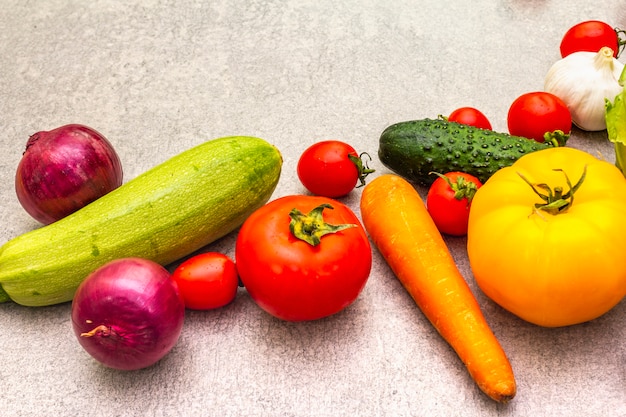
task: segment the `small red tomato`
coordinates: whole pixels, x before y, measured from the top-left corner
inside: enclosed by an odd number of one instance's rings
[[[469,174],[461,172],[450,172],[445,174],[436,174],[440,176],[433,183],[429,189],[426,202],[428,211],[440,232],[450,235],[457,236],[463,236],[467,234],[470,208],[473,197],[476,192],[482,185],[479,179]]]
[[[265,311],[277,318],[289,321],[300,321],[320,319],[339,312],[354,302],[364,287],[369,276],[372,263],[372,250],[364,228],[349,207],[335,200],[318,196],[294,195],[276,199],[257,210],[244,222],[237,237],[235,258],[241,281],[252,299]]]
[[[626,42],[619,37],[625,31],[618,30],[601,21],[593,20],[578,23],[569,29],[565,34],[561,42],[560,47],[561,56],[564,57],[572,53],[582,51],[597,52],[603,47],[610,47],[613,51],[613,56],[617,57]]]
[[[566,104],[557,96],[548,92],[538,91],[523,94],[514,101],[509,110],[507,120],[509,131],[511,135],[519,136],[535,140],[539,142],[543,142],[548,138],[570,135],[572,124],[572,119],[571,114]]]
[[[471,107],[462,107],[453,111],[448,117],[448,121],[459,123],[461,124],[473,126],[478,128],[491,130],[492,126],[489,120],[482,112],[475,108]]]
[[[351,145],[335,140],[329,140],[316,143],[305,150],[298,161],[297,174],[301,182],[307,190],[316,195],[332,198],[340,197],[346,195],[353,190],[360,180],[360,186],[365,185],[365,177],[374,170],[370,169],[362,160],[363,152],[360,156]]]
[[[192,257],[180,264],[173,272],[172,279],[176,282],[183,297],[186,309],[203,310],[215,309],[226,305],[235,299],[238,286],[238,276],[235,263],[226,255],[216,252],[206,252]]]

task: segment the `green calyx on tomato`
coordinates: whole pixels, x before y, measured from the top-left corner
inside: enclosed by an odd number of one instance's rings
[[[324,235],[357,226],[354,224],[344,224],[334,225],[325,222],[323,218],[323,210],[326,208],[333,209],[332,205],[324,203],[311,210],[307,215],[294,207],[289,214],[291,221],[289,225],[290,231],[295,237],[308,243],[313,246],[317,246],[321,241],[321,239]]]
[[[569,138],[570,135],[566,133],[561,130],[556,130],[552,132],[546,132],[544,135],[544,142],[548,143],[552,143],[554,147],[564,146]]]
[[[625,34],[626,36],[626,31],[618,28],[614,29],[618,39],[618,49],[615,57],[619,57],[624,49],[626,45],[626,41],[624,38]]]
[[[348,159],[353,163],[354,163],[358,171],[359,184],[356,188],[362,187],[366,184],[365,179],[369,174],[376,171],[374,169],[370,169],[367,163],[363,161],[363,155],[365,155],[371,160],[370,154],[363,152],[358,156],[353,155],[348,153]]]
[[[436,172],[430,172],[430,174],[434,174],[438,176],[443,179],[454,192],[454,198],[459,201],[466,198],[469,204],[473,198],[478,188],[477,184],[474,182],[466,180],[463,176],[458,176],[454,182],[447,176]]]
[[[563,169],[553,169],[553,171],[562,172],[564,176],[569,189],[564,195],[563,191],[563,187],[559,186],[552,188],[546,183],[533,184],[523,175],[519,171],[518,174],[545,203],[535,203],[533,213],[537,212],[541,210],[553,215],[566,211],[573,204],[574,194],[580,187],[585,179],[587,166],[585,165],[581,176],[575,185],[572,184],[568,176]],[[545,193],[540,192],[539,189],[547,191]]]

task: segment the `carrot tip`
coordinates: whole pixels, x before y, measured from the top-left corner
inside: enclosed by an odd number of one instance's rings
[[[496,389],[483,389],[483,393],[484,392],[492,399],[497,402],[505,404],[512,400],[516,394],[516,386],[514,382],[512,385],[509,383],[502,383],[501,386]]]

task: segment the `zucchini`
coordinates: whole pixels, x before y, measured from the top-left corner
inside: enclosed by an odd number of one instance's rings
[[[429,187],[437,177],[433,172],[444,173],[452,171],[460,171],[475,176],[483,183],[499,169],[510,165],[525,154],[549,147],[565,145],[568,136],[556,136],[545,142],[541,143],[534,140],[465,125],[440,119],[424,119],[397,123],[386,128],[380,136],[378,156],[381,162],[388,168],[399,175],[415,183]]]
[[[76,212],[54,223],[28,232],[11,240],[0,247],[0,284],[5,293],[0,301],[12,301],[27,306],[42,306],[71,301],[78,286],[89,273],[113,259],[132,256],[150,259],[165,265],[186,256],[236,229],[250,214],[268,201],[278,182],[282,166],[282,158],[278,149],[259,138],[237,136],[221,138],[205,142],[176,156],[133,179]]]

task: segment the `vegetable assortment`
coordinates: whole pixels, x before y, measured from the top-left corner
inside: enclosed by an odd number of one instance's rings
[[[16,193],[27,212],[47,226],[25,233],[0,247],[0,301],[39,306],[72,301],[72,326],[82,348],[104,365],[126,371],[152,366],[173,348],[181,334],[185,309],[204,310],[224,307],[235,299],[240,285],[260,308],[277,319],[296,322],[322,319],[340,312],[356,301],[368,281],[374,257],[368,237],[427,319],[458,356],[479,388],[493,400],[504,403],[514,398],[517,388],[511,364],[449,252],[442,234],[467,237],[467,251],[472,273],[481,291],[504,309],[538,326],[565,326],[589,321],[611,310],[626,294],[626,264],[620,261],[626,247],[626,112],[623,65],[616,60],[623,46],[622,32],[598,21],[587,21],[568,30],[561,43],[562,59],[549,70],[544,91],[527,92],[513,101],[507,116],[508,133],[495,132],[485,114],[473,107],[458,108],[447,117],[400,122],[387,127],[380,136],[378,158],[390,171],[366,184],[365,177],[375,172],[353,146],[337,140],[318,142],[303,151],[296,167],[299,180],[312,195],[290,195],[270,200],[280,178],[283,160],[279,150],[262,139],[238,136],[215,139],[184,152],[123,185],[121,164],[108,140],[86,126],[71,125],[31,136],[16,176]],[[615,144],[617,167],[566,145],[573,124],[585,130],[606,130]],[[78,158],[58,162],[67,182],[76,188],[51,187],[43,181],[59,179],[54,151],[68,140],[74,148],[82,140],[89,144]],[[237,235],[234,260],[216,251],[193,255],[170,272],[164,267],[235,231]],[[359,209],[362,219],[338,199],[363,186]],[[424,202],[412,183],[429,189]]]

